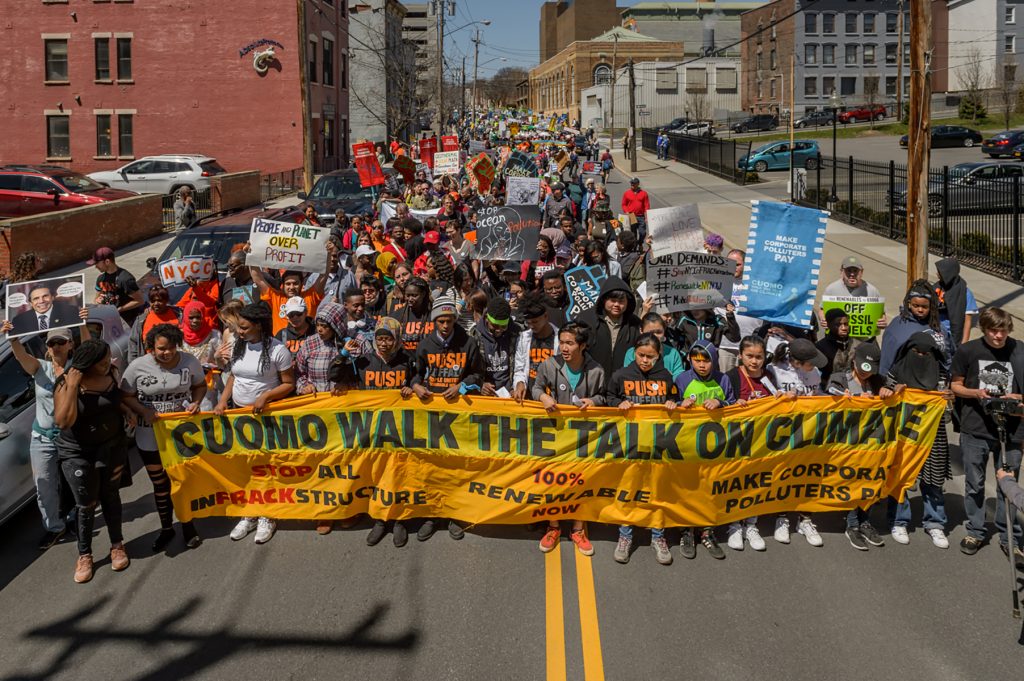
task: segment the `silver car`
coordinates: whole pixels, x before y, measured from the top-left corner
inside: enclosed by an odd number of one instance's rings
[[[175,194],[180,187],[188,187],[195,191],[203,191],[209,188],[211,176],[227,172],[212,157],[194,154],[176,155],[168,154],[141,158],[115,170],[90,173],[88,176],[94,180],[114,188],[126,189],[141,193]]]
[[[36,497],[29,454],[29,447],[35,411],[33,379],[24,372],[14,356],[9,342],[5,339],[0,342],[0,525]],[[123,373],[126,363],[129,330],[114,307],[89,305],[88,323],[92,337],[100,337],[111,346],[112,358],[119,371]]]

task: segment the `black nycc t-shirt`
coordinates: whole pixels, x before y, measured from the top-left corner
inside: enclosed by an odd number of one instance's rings
[[[1016,340],[1009,338],[1002,349],[994,349],[987,345],[983,339],[976,339],[965,344],[958,349],[952,361],[952,375],[964,377],[964,386],[969,389],[985,388],[992,396],[1019,393],[1023,376],[1015,375],[1015,365],[1020,367],[1020,362],[1012,361],[1020,350]],[[980,438],[996,439],[998,432],[994,421],[985,413],[982,401],[975,399],[960,400],[961,432]],[[1024,438],[1020,418],[1010,418],[1007,422],[1008,431],[1015,441]]]

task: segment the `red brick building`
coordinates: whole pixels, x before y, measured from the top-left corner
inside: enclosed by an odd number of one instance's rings
[[[86,171],[116,168],[133,158],[162,153],[199,153],[213,156],[229,171],[256,169],[269,173],[302,167],[303,144],[301,69],[308,69],[315,168],[320,171],[346,164],[348,153],[348,14],[345,0],[306,0],[305,36],[300,37],[297,3],[283,0],[234,0],[227,2],[100,0],[17,0],[18,10],[0,18],[0,131],[0,163],[55,163]]]

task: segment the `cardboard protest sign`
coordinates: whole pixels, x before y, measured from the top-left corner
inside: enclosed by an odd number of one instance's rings
[[[396,156],[392,164],[395,170],[401,174],[406,184],[412,183],[415,177],[417,164],[413,159],[408,156],[403,154],[403,155]]]
[[[507,177],[539,177],[538,167],[532,155],[517,149],[510,152],[509,156],[504,168],[504,175]]]
[[[200,281],[209,281],[217,275],[216,264],[212,257],[192,256],[187,256],[182,258],[170,259],[159,263],[157,270],[161,282],[165,287],[178,284],[185,284],[190,277]]]
[[[652,241],[652,252],[657,258],[675,253],[702,251],[704,237],[697,205],[692,203],[684,205],[647,210],[646,216],[648,233]]]
[[[569,155],[564,149],[560,149],[553,155],[553,160],[556,165],[557,172],[561,172],[568,165],[570,160]]]
[[[468,152],[472,156],[476,156],[482,153],[486,154],[489,156],[493,156],[493,150],[487,148],[485,141],[479,140],[473,140],[469,142]]]
[[[453,135],[445,135],[441,137],[441,148],[443,152],[458,151],[459,149],[458,137]]]
[[[10,321],[14,328],[7,334],[9,338],[16,338],[38,334],[54,329],[78,327],[84,324],[78,314],[84,306],[84,274],[56,277],[9,284],[6,289],[6,319]]]
[[[511,176],[506,179],[506,205],[531,205],[535,206],[539,204],[540,196],[540,178],[532,177],[523,177]]]
[[[245,263],[251,266],[275,269],[280,268],[310,272],[326,272],[327,262],[326,244],[330,233],[328,229],[314,225],[290,223],[264,219],[257,217],[252,222],[249,239],[251,248]]]
[[[646,287],[647,294],[654,296],[654,309],[660,313],[697,309],[710,309],[716,307],[725,307],[731,300],[736,265],[733,261],[723,256],[700,252],[680,252],[661,257],[648,256]]]
[[[600,294],[601,283],[608,277],[606,269],[598,264],[593,266],[582,266],[568,270],[565,274],[565,279],[571,303],[566,313],[568,319],[577,319],[579,314],[594,307]]]
[[[481,153],[466,164],[466,170],[477,190],[482,193],[489,191],[495,175],[495,167],[493,162],[489,156],[485,153]]]
[[[739,311],[749,316],[810,329],[815,295],[818,284],[828,213],[824,211],[776,202],[756,201],[752,202],[752,210],[743,278],[745,292],[735,297],[741,304]]]
[[[537,259],[537,242],[540,234],[541,218],[539,209],[535,206],[494,206],[478,209],[476,258],[483,260],[505,260],[520,261]]]
[[[353,161],[358,173],[362,187],[370,187],[385,184],[385,178],[376,154],[375,148],[372,142],[363,142],[352,145]]]
[[[850,329],[849,336],[856,339],[870,339],[878,334],[877,322],[885,313],[885,303],[884,298],[876,297],[847,297],[823,296],[821,304],[821,308],[824,314],[833,309],[841,309],[848,315]]]
[[[435,176],[452,175],[458,175],[460,167],[460,151],[446,151],[444,152],[438,152],[434,154],[434,163],[433,168]]]
[[[434,166],[434,156],[437,151],[437,138],[428,138],[419,140],[420,160],[431,168]]]
[[[421,162],[416,165],[416,173],[424,172],[427,181],[432,182],[433,178],[433,173],[431,167],[426,164]]]

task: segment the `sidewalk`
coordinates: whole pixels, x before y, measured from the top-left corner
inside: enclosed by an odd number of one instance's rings
[[[658,161],[654,155],[639,150],[636,175],[651,196],[652,207],[664,207],[697,202],[704,227],[723,236],[727,247],[745,249],[749,224],[751,200],[778,201],[758,191],[758,185],[741,186],[674,161]],[[841,259],[852,254],[858,256],[865,265],[864,277],[881,291],[886,301],[886,312],[890,319],[897,315],[906,287],[906,245],[831,219],[828,223],[822,263],[821,288],[839,278]],[[986,273],[964,266],[961,273],[976,297],[979,307],[996,305],[1011,313],[1019,322],[1018,328],[1024,328],[1024,288]],[[619,148],[613,152],[618,173],[625,178],[608,182],[618,198],[628,185],[629,163]],[[940,257],[929,254],[929,279],[936,279],[934,264]]]

